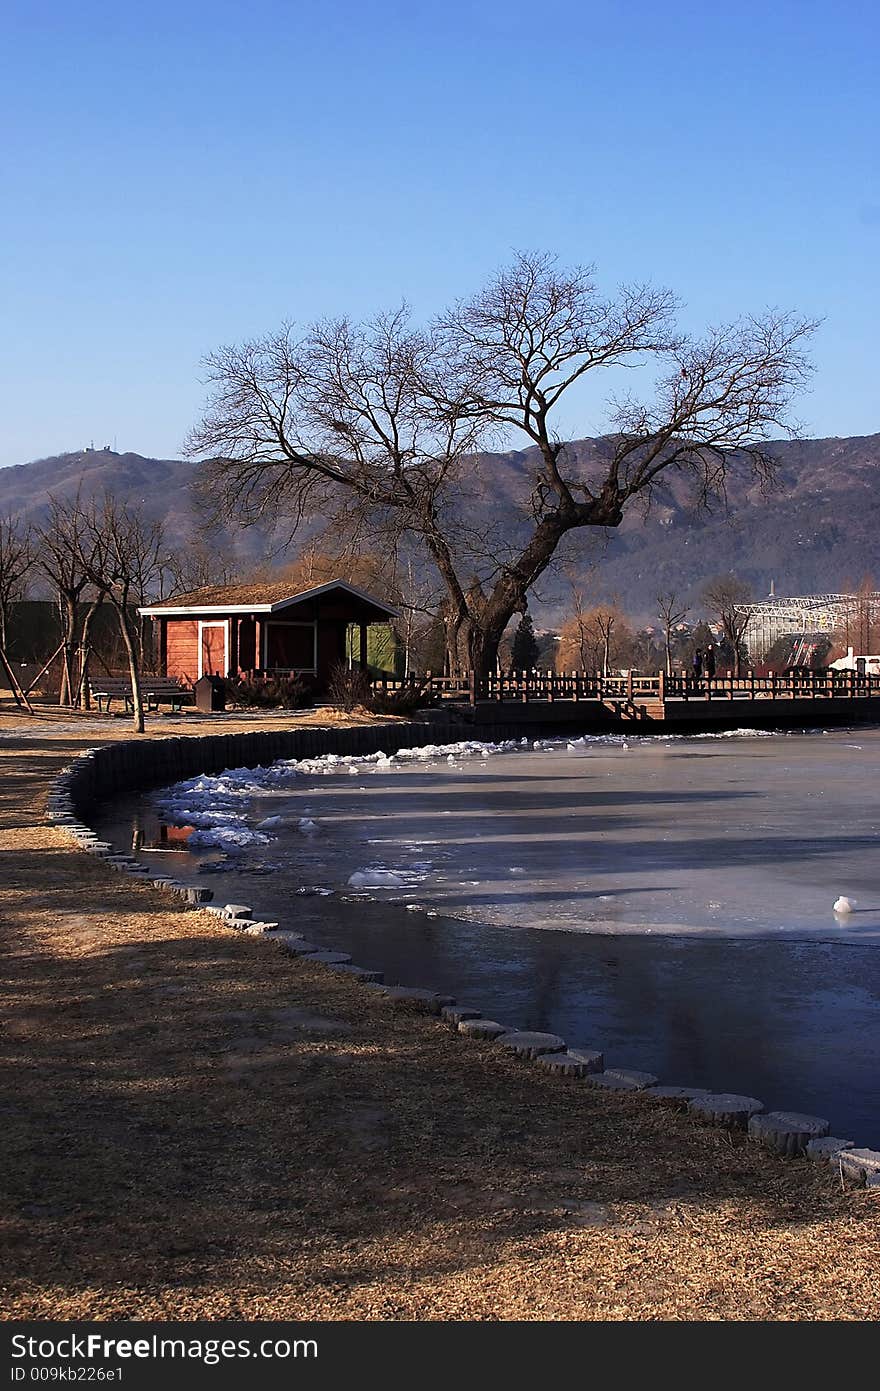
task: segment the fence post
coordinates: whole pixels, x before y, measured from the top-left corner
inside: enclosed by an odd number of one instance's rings
[[[658,691],[658,697],[662,706],[665,702],[666,697],[665,682],[666,678],[664,669],[659,672]]]
[[[629,669],[627,675],[627,700],[631,705],[633,701],[633,674],[632,669]]]
[[[472,668],[468,674],[468,680],[469,702],[471,706],[476,706],[477,696],[476,673]]]

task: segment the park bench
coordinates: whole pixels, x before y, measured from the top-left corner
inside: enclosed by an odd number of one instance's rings
[[[141,678],[142,697],[145,708],[154,711],[159,709],[160,702],[170,704],[172,711],[180,711],[185,703],[191,703],[193,698],[191,690],[172,677],[159,677],[148,675]],[[97,704],[100,711],[108,713],[113,699],[122,699],[127,713],[133,710],[132,684],[128,677],[103,677],[89,680],[90,696]]]

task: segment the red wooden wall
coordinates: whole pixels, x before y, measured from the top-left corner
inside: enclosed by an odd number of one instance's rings
[[[188,682],[194,682],[198,678],[199,662],[199,642],[198,619],[170,618],[162,621],[166,622],[166,676],[179,678]]]

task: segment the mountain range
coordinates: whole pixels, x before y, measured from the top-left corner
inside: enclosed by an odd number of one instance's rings
[[[567,537],[553,573],[543,577],[531,606],[538,624],[558,624],[570,606],[572,582],[583,588],[586,600],[615,598],[634,619],[655,620],[657,592],[673,589],[698,610],[700,588],[715,575],[731,572],[751,586],[755,598],[765,597],[773,586],[777,596],[839,591],[869,575],[880,584],[880,453],[880,433],[871,436],[773,442],[768,448],[775,465],[775,485],[765,491],[741,462],[730,469],[726,501],[705,512],[694,505],[684,478],[665,479],[647,511],[632,505],[620,527],[612,532],[582,531]],[[50,493],[61,498],[110,492],[142,508],[148,517],[163,520],[170,549],[191,544],[197,517],[193,491],[198,465],[186,461],[150,459],[137,454],[92,449],[67,453],[0,470],[0,514],[38,521],[45,516]],[[510,500],[526,495],[534,451],[482,454],[477,461],[475,509],[516,536],[523,524]],[[280,538],[254,528],[217,533],[211,540],[240,571],[264,564]],[[601,454],[602,440],[574,440],[566,448],[583,469]]]

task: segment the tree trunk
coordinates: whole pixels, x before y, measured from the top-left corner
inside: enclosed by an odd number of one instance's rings
[[[76,625],[76,605],[69,595],[63,594],[59,596],[59,606],[62,628],[62,669],[59,696],[59,705],[73,706],[74,702],[73,680],[72,676],[74,657]]]
[[[479,679],[486,679],[496,665],[500,641],[513,614],[524,610],[529,590],[551,562],[562,537],[577,524],[574,520],[566,520],[560,513],[555,513],[540,522],[531,538],[513,565],[505,567],[488,600],[479,627],[480,637],[472,642],[474,667]]]
[[[458,613],[447,616],[444,620],[445,650],[445,674],[450,677],[461,674],[459,659],[459,631],[462,619],[460,615]]]
[[[722,623],[727,640],[731,646],[733,657],[733,675],[738,680],[741,673],[741,651],[743,634],[738,629],[735,623],[732,619],[729,624]]]
[[[135,732],[143,733],[145,725],[139,665],[135,641],[131,632],[125,603],[119,604],[114,602],[122,636],[128,658],[132,695],[134,726]]]
[[[447,620],[447,658],[459,673],[471,668],[479,680],[486,680],[497,664],[499,646],[506,627],[515,612],[524,610],[528,592],[553,559],[562,538],[571,530],[585,526],[617,527],[622,519],[619,497],[614,494],[554,512],[542,519],[514,563],[506,565],[478,617],[472,612],[457,577],[449,549],[433,518],[423,531],[428,548],[449,591],[448,603],[454,618]],[[450,639],[449,622],[455,626],[455,642]]]
[[[145,652],[145,644],[146,640],[145,627],[145,621],[137,612],[135,618],[133,619],[135,635],[136,648],[138,656],[139,670],[143,671],[146,665]],[[143,598],[139,601],[145,603],[147,599]]]
[[[667,677],[671,676],[672,672],[671,643],[668,629],[665,636],[665,671]]]
[[[101,603],[101,597],[90,605],[84,617],[79,645],[79,686],[76,704],[78,708],[91,709],[91,701],[88,677],[88,667],[90,652],[90,631],[93,618]]]

